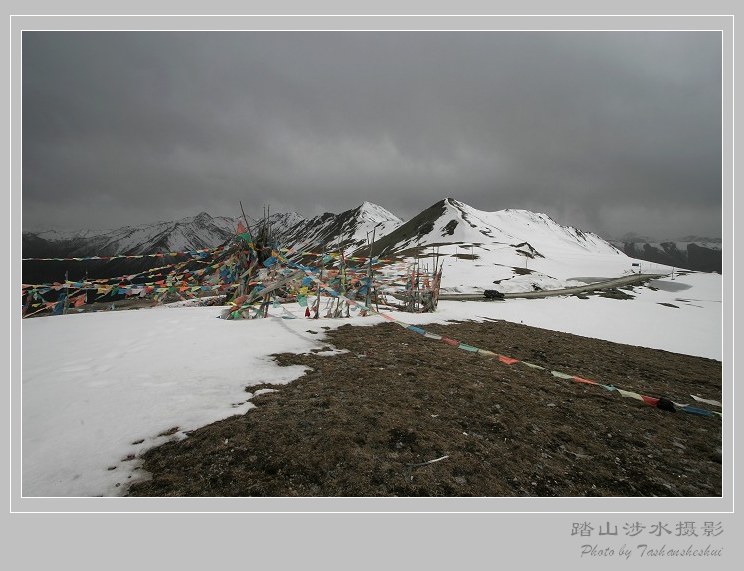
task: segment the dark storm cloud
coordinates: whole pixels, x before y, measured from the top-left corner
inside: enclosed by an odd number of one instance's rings
[[[721,35],[711,32],[257,32],[117,32],[99,33],[25,32],[23,40],[23,226],[119,226],[199,213],[234,215],[239,199],[256,214],[268,203],[274,211],[294,209],[305,215],[348,209],[369,199],[407,218],[447,195],[482,209],[525,208],[546,212],[561,222],[612,235],[633,231],[666,238],[689,233],[721,235]]]

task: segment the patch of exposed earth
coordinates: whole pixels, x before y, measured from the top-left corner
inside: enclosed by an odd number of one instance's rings
[[[328,345],[347,352],[330,356],[316,353],[275,355],[281,365],[301,364],[313,369],[297,381],[252,397],[257,408],[191,432],[188,438],[151,449],[143,457],[143,467],[153,478],[132,485],[127,494],[134,496],[591,496],[720,496],[722,491],[721,418],[663,411],[598,387],[560,379],[520,364],[509,365],[421,337],[395,325],[385,324],[373,327],[345,326],[325,334]],[[691,394],[721,401],[721,368],[719,361],[603,341],[501,321],[426,326],[428,330],[512,357],[639,393],[694,405]]]

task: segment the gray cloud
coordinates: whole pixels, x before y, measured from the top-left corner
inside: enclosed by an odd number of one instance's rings
[[[406,218],[448,195],[482,209],[527,208],[552,214],[558,221],[614,236],[631,231],[663,238],[692,233],[721,236],[721,34],[704,32],[24,32],[23,43],[23,227],[109,227],[175,218],[203,211],[234,216],[240,199],[256,215],[268,202],[274,210],[296,210],[305,215],[348,209],[370,199]]]

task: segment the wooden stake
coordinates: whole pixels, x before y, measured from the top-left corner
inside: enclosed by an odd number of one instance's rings
[[[66,292],[65,301],[63,307],[63,315],[66,314],[69,306],[69,286],[68,271],[65,272]]]

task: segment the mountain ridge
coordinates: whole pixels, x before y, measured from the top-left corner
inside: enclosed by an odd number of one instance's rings
[[[572,277],[568,267],[589,267],[575,264],[577,259],[597,260],[592,276],[605,267],[607,275],[615,276],[631,270],[630,258],[680,268],[709,251],[695,246],[688,247],[688,257],[676,255],[671,245],[664,246],[663,252],[651,249],[647,242],[643,248],[607,240],[596,234],[560,224],[548,215],[523,209],[507,209],[488,212],[479,210],[448,196],[438,201],[405,222],[382,206],[366,201],[356,207],[337,214],[328,212],[306,219],[295,212],[275,213],[269,217],[273,233],[281,244],[299,251],[341,251],[348,255],[368,256],[370,239],[374,236],[372,251],[375,256],[396,258],[428,256],[437,249],[448,261],[470,259],[475,267],[484,269],[476,271],[479,289],[493,284],[509,286],[527,281],[534,288],[556,287]],[[213,217],[204,211],[196,215],[174,221],[124,227],[108,231],[85,230],[73,232],[49,231],[23,233],[23,254],[24,258],[108,256],[179,252],[214,248],[231,239],[243,217]],[[91,272],[109,272],[96,277],[113,277],[144,270],[146,265],[162,264],[164,259],[120,260],[105,267],[89,263]],[[43,268],[24,261],[24,283],[56,281],[67,271],[64,262]],[[256,220],[248,219],[249,228],[255,226]],[[461,272],[462,268],[449,267],[449,271]],[[523,276],[533,275],[531,282]],[[705,271],[717,271],[714,266]],[[69,271],[77,272],[79,265]]]

